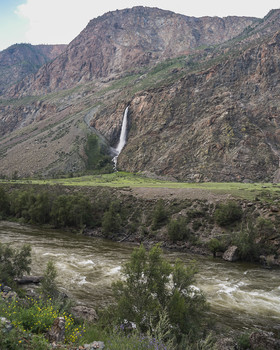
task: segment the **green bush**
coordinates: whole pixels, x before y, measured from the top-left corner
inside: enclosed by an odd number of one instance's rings
[[[112,202],[110,205],[109,210],[104,213],[102,221],[102,230],[103,234],[107,237],[111,234],[118,233],[121,227],[121,217],[119,211],[120,211],[120,207],[118,202]]]
[[[27,298],[22,303],[16,299],[9,303],[3,302],[5,301],[0,302],[0,314],[10,320],[15,328],[26,333],[41,334],[48,331],[57,317],[64,317],[65,321],[65,343],[74,343],[81,335],[84,328],[80,325],[76,325],[71,314],[64,312],[63,313],[59,311],[59,307],[55,305],[51,299],[47,300],[35,300],[31,298]]]
[[[88,136],[88,137],[85,149],[85,151],[87,158],[87,169],[90,170],[96,170],[105,172],[109,173],[113,172],[113,169],[112,156],[110,156],[108,149],[103,145],[100,144],[99,140],[97,135],[92,134]]]
[[[240,350],[247,350],[251,348],[250,341],[250,335],[248,333],[244,333],[240,335],[237,341],[237,349]]]
[[[38,335],[34,335],[30,333],[18,328],[14,328],[9,332],[5,333],[0,331],[0,349],[7,350],[48,350],[52,349],[51,345],[48,342],[43,334]]]
[[[25,273],[30,273],[31,255],[31,245],[22,245],[24,246],[16,250],[9,245],[0,243],[0,281],[5,283],[9,283],[13,282],[13,278],[20,277]]]
[[[159,228],[165,224],[167,222],[168,218],[168,214],[164,206],[164,204],[163,200],[159,200],[156,204],[154,210],[152,214],[152,229],[155,230]]]
[[[208,246],[210,250],[213,253],[213,257],[216,257],[216,253],[220,251],[223,252],[225,249],[223,242],[222,242],[216,238],[214,238],[209,241]]]
[[[113,315],[120,325],[125,320],[131,320],[136,323],[138,329],[142,332],[146,332],[149,330],[152,334],[162,315],[166,309],[173,335],[179,339],[182,334],[195,334],[199,331],[206,305],[204,297],[200,291],[194,289],[192,286],[196,269],[195,265],[191,264],[187,267],[178,259],[173,266],[162,256],[162,252],[157,244],[148,253],[143,246],[133,251],[129,262],[124,265],[122,271],[124,279],[113,284],[113,289],[116,302],[116,306],[111,309],[112,315],[106,320],[113,320]]]
[[[52,261],[48,261],[47,266],[44,272],[43,278],[41,282],[41,292],[44,298],[46,299],[50,298],[54,299],[54,298],[58,297],[59,293],[58,288],[56,283],[57,271],[55,267],[55,265]]]
[[[238,252],[239,256],[242,260],[249,261],[255,261],[259,259],[260,251],[260,246],[256,241],[256,231],[255,227],[251,224],[249,224],[246,228],[242,228],[239,232],[235,233],[233,237],[233,244],[235,244],[238,248]]]
[[[91,226],[92,222],[92,206],[88,198],[80,194],[75,194],[71,195],[60,195],[56,198],[52,204],[51,214],[50,212],[51,221],[55,227],[72,227],[82,227],[85,225]]]
[[[216,223],[221,226],[226,226],[231,224],[241,219],[242,217],[242,210],[240,206],[236,203],[232,201],[228,201],[230,202],[224,204],[220,204],[217,208],[214,213],[214,218]]]
[[[168,225],[168,235],[171,241],[172,240],[173,242],[177,241],[180,241],[189,238],[191,233],[187,226],[188,222],[187,218],[182,217],[178,217],[180,218],[174,220],[170,220],[169,224]]]
[[[10,212],[10,208],[9,197],[4,188],[0,187],[0,220],[7,217],[8,216]]]

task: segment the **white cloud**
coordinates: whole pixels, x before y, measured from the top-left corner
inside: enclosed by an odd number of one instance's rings
[[[268,0],[265,2],[257,2],[254,0],[237,0],[229,2],[222,0],[199,0],[193,1],[171,0],[120,0],[116,1],[110,0],[102,0],[98,2],[95,0],[26,0],[26,3],[18,6],[17,10],[17,14],[28,21],[28,29],[25,34],[26,41],[33,44],[44,43],[68,43],[78,35],[85,27],[90,19],[94,18],[108,11],[141,5],[146,6],[157,7],[192,16],[205,16],[203,15],[216,16],[237,15],[263,17],[270,9],[279,7],[279,0]]]

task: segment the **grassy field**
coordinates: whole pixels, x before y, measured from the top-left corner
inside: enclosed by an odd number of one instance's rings
[[[180,189],[184,188],[203,189],[216,193],[224,194],[226,193],[238,198],[254,200],[258,197],[263,200],[271,201],[280,198],[280,184],[264,183],[217,183],[213,182],[201,183],[174,182],[155,179],[142,176],[144,175],[122,172],[111,173],[113,174],[91,175],[73,178],[48,179],[44,180],[35,179],[17,180],[12,182],[24,184],[37,184],[41,185],[45,184],[52,185],[79,186],[105,186],[118,188],[127,187],[133,188],[137,187],[156,188],[169,188]],[[3,183],[12,181],[6,181],[2,180]]]

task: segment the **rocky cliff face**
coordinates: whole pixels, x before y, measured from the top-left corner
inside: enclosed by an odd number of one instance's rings
[[[192,49],[205,45],[216,45],[234,37],[239,34],[249,25],[255,23],[258,19],[243,17],[228,17],[224,18],[212,17],[205,17],[199,18],[189,17],[154,8],[135,7],[135,8],[119,11],[111,12],[92,20],[79,36],[69,44],[66,51],[53,62],[43,67],[32,77],[26,79],[11,90],[10,96],[21,96],[29,94],[40,94],[56,90],[65,89],[88,82],[100,77],[115,77],[129,70],[134,70],[138,67],[150,65],[168,58],[190,53]]]
[[[144,170],[188,180],[214,181],[242,181],[246,180],[261,181],[279,180],[280,133],[279,98],[280,56],[280,31],[262,45],[249,48],[236,57],[227,59],[205,71],[185,76],[178,81],[161,89],[155,89],[137,94],[130,102],[130,116],[131,128],[129,134],[129,141],[124,152],[119,157],[119,166],[131,171]]]
[[[85,160],[84,147],[86,136],[89,132],[97,132],[111,146],[115,146],[120,132],[123,110],[129,105],[129,126],[127,143],[117,160],[119,168],[130,171],[138,171],[190,181],[280,181],[279,161],[280,157],[279,79],[280,71],[280,10],[273,11],[262,20],[235,17],[219,18],[195,18],[178,15],[167,11],[138,7],[133,9],[113,12],[92,20],[81,34],[71,42],[64,53],[43,67],[32,77],[26,78],[8,92],[14,99],[0,100],[0,173],[10,174],[16,170],[23,175],[42,173],[46,175],[83,169]],[[45,93],[43,98],[38,95]]]
[[[22,80],[26,76],[36,72],[41,66],[54,59],[62,53],[65,49],[67,45],[42,45],[20,44],[16,44],[0,52],[0,95],[9,86],[17,82]]]

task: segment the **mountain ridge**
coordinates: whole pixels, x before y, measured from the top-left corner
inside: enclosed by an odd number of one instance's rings
[[[63,173],[84,171],[86,162],[85,146],[88,135],[93,132],[101,136],[108,148],[116,145],[120,131],[123,112],[129,104],[128,140],[118,159],[120,169],[136,172],[141,171],[186,181],[280,181],[279,159],[280,155],[279,84],[280,30],[280,10],[274,10],[263,19],[234,19],[235,26],[227,22],[237,36],[226,33],[226,24],[218,18],[190,19],[196,25],[178,30],[178,23],[185,23],[185,16],[168,13],[166,21],[176,29],[172,33],[167,24],[160,34],[164,36],[167,29],[171,36],[163,40],[159,34],[151,35],[161,22],[160,15],[166,11],[141,7],[107,14],[91,21],[82,33],[71,42],[62,55],[10,90],[8,100],[3,97],[0,101],[0,173],[9,174],[16,170],[21,175],[41,174],[47,176]],[[122,30],[122,16],[126,17],[134,11],[138,12]],[[94,73],[93,64],[90,72],[90,64],[94,57],[96,66],[101,68]],[[201,29],[199,40],[195,38],[194,29]],[[214,43],[211,38],[220,32]],[[102,60],[98,50],[102,46]],[[153,18],[157,24],[148,23]],[[120,21],[111,21],[112,17]],[[179,38],[183,34],[183,41]]]

